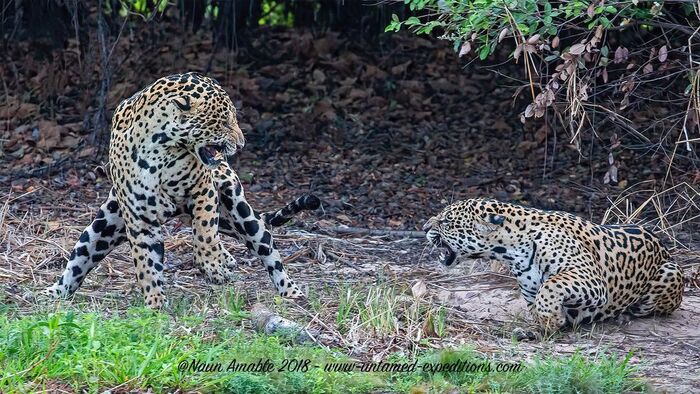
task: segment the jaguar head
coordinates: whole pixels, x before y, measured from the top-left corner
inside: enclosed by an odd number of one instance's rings
[[[171,98],[171,102],[175,107],[178,121],[177,128],[187,149],[194,154],[201,163],[208,167],[215,167],[228,156],[234,154],[245,145],[245,138],[237,122],[236,109],[228,95],[217,81],[199,74],[190,73],[176,76],[180,87],[178,94]]]
[[[444,266],[452,266],[458,263],[461,257],[473,258],[486,257],[499,245],[499,239],[502,235],[506,218],[502,213],[497,201],[480,199],[470,199],[454,203],[435,216],[430,218],[422,228],[426,233],[426,237],[431,245],[446,249],[440,261]]]

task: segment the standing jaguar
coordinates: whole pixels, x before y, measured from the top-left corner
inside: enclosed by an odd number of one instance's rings
[[[296,298],[304,295],[293,280],[288,277],[268,226],[281,225],[302,209],[319,208],[320,200],[312,195],[302,196],[281,210],[260,215],[246,201],[240,180],[225,160],[226,155],[231,155],[244,146],[244,137],[237,123],[236,110],[228,95],[216,80],[197,73],[186,73],[163,77],[119,104],[113,116],[109,158],[113,187],[94,220],[83,232],[71,253],[65,270],[54,285],[44,290],[44,294],[55,297],[67,297],[77,290],[88,273],[114,248],[125,240],[129,242],[138,284],[142,289],[147,307],[158,308],[165,303],[163,270],[164,250],[162,222],[177,215],[193,228],[194,263],[210,280],[219,283],[233,279],[235,260],[222,245],[219,234],[223,233],[241,241],[262,260],[279,294],[284,297]]]
[[[451,204],[439,214],[429,219],[424,227],[429,242],[448,251],[441,263],[449,267],[458,262],[459,257],[496,259],[506,264],[519,283],[520,291],[537,322],[547,331],[557,330],[567,323],[573,324],[588,323],[614,317],[623,312],[636,316],[671,313],[680,306],[683,292],[683,275],[680,267],[670,259],[670,255],[661,242],[653,233],[637,225],[599,225],[567,213],[547,211],[486,199],[469,199]]]

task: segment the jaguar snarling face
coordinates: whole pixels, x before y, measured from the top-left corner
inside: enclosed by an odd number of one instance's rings
[[[228,95],[217,81],[202,75],[194,73],[189,73],[165,78],[166,86],[171,83],[177,86],[176,93],[170,96],[171,103],[176,107],[178,121],[174,126],[175,134],[183,145],[205,165],[209,167],[214,167],[228,155],[233,155],[236,151],[244,146],[245,140],[236,118],[236,110]]]
[[[469,199],[457,202],[447,207],[439,214],[429,219],[423,227],[428,240],[432,245],[443,248],[447,251],[440,261],[446,266],[451,266],[459,262],[460,257],[476,258],[489,255],[500,243],[506,218],[501,213],[497,201],[478,199]]]

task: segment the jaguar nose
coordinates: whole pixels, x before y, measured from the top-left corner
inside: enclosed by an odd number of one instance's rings
[[[243,148],[245,144],[245,138],[243,133],[238,124],[237,123],[233,125],[232,130],[236,147],[239,149]]]
[[[429,220],[423,225],[422,229],[424,232],[428,232],[432,227],[432,220]]]

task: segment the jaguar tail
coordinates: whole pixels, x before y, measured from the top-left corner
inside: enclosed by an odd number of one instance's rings
[[[266,224],[273,227],[277,227],[283,225],[293,218],[293,216],[304,210],[315,210],[319,208],[321,204],[321,202],[319,198],[312,194],[305,194],[279,210],[267,212],[261,215]]]

